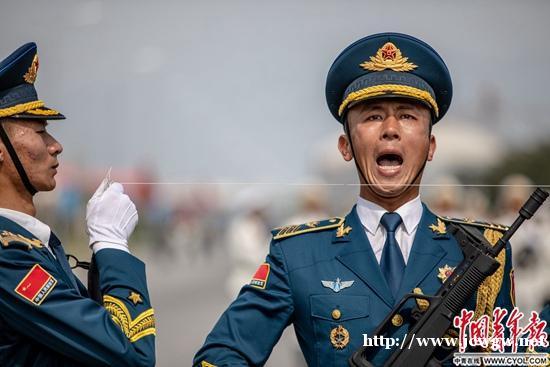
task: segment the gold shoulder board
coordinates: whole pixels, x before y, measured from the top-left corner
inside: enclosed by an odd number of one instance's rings
[[[487,222],[477,221],[467,218],[457,219],[459,218],[452,218],[444,216],[437,216],[442,220],[447,222],[463,224],[470,225],[483,228],[487,228],[500,231],[506,231],[510,228],[509,227],[504,225],[491,223]]]
[[[305,233],[314,232],[330,229],[338,227],[344,222],[345,218],[338,217],[334,217],[326,220],[320,221],[314,221],[302,224],[296,225],[289,225],[277,228],[272,231],[273,235],[273,239],[276,240],[285,238]]]

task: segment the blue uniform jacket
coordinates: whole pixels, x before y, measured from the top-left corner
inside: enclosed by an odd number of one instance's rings
[[[309,366],[347,366],[347,360],[356,349],[363,345],[363,334],[370,335],[404,294],[418,287],[426,294],[435,294],[443,282],[438,276],[446,266],[455,267],[462,261],[463,255],[455,239],[445,232],[443,222],[425,207],[412,247],[398,297],[394,299],[387,285],[355,209],[344,219],[335,218],[321,223],[313,222],[298,226],[290,226],[276,231],[264,267],[250,284],[243,287],[238,297],[222,315],[194,359],[194,366],[262,366],[266,361],[286,326],[293,324],[302,351]],[[500,291],[496,297],[496,305],[510,310],[513,306],[511,287],[511,255],[509,245],[505,255],[505,262]],[[379,353],[373,361],[378,366],[388,357],[388,353]],[[409,327],[406,321],[395,333],[396,337],[402,337]],[[354,282],[346,288],[334,286],[338,279],[342,282]],[[348,341],[343,333],[335,333],[340,325],[348,333]],[[475,309],[477,299],[473,298],[467,308]],[[323,285],[322,281],[332,281],[333,288]]]
[[[0,216],[0,366],[32,366],[39,367],[62,366],[151,366],[155,364],[154,334],[155,330],[153,311],[150,304],[145,275],[145,266],[141,261],[124,251],[108,249],[101,250],[94,256],[100,275],[99,283],[103,296],[103,304],[99,304],[88,297],[88,292],[81,282],[72,274],[65,259],[55,259],[46,247],[31,233],[12,221]]]
[[[539,316],[541,320],[546,321],[546,326],[544,330],[544,331],[547,335],[547,340],[549,343],[546,347],[543,346],[535,348],[535,351],[539,353],[545,353],[549,354],[549,359],[550,357],[550,308],[550,304],[547,303],[544,307],[542,311],[540,312]]]

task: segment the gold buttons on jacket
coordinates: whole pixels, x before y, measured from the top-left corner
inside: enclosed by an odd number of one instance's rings
[[[428,300],[416,298],[416,302],[419,309],[419,310],[423,312],[427,310],[428,309],[430,304]],[[413,291],[413,293],[418,294],[423,294],[421,288],[414,288]]]
[[[392,318],[392,320],[391,321],[394,326],[398,327],[402,325],[403,323],[403,317],[399,314],[395,314]]]
[[[336,320],[340,319],[341,315],[341,311],[338,309],[334,309],[331,314],[332,318],[335,320]]]

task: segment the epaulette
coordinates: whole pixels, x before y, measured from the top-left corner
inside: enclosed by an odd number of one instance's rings
[[[477,221],[467,218],[457,219],[459,218],[452,218],[445,216],[437,216],[442,220],[448,222],[462,224],[470,225],[483,228],[487,228],[503,232],[504,231],[508,231],[509,227],[504,225],[486,222],[481,221]]]
[[[295,225],[289,225],[281,227],[276,228],[272,230],[273,239],[276,240],[293,236],[305,233],[315,232],[340,227],[344,222],[345,218],[338,217],[334,217],[329,219],[321,221],[316,221],[308,222],[303,224]]]
[[[493,274],[486,278],[478,288],[477,292],[475,313],[472,319],[477,320],[483,315],[487,315],[492,320],[493,313],[500,290],[505,276],[504,272],[506,263],[506,255],[507,251],[501,250],[496,259],[500,266]],[[468,218],[459,219],[440,216],[440,221],[474,226],[483,230],[483,237],[488,241],[491,246],[495,246],[499,240],[503,237],[504,232],[508,230],[508,226],[486,222],[472,220]],[[506,276],[512,276],[507,273]]]
[[[23,235],[15,233],[5,230],[0,230],[0,243],[2,248],[12,247],[24,249],[29,251],[35,248],[42,248],[43,244],[37,239],[24,237]]]

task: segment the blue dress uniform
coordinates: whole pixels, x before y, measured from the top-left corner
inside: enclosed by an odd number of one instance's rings
[[[98,287],[103,299],[99,303],[92,299],[83,285],[72,273],[61,243],[52,232],[47,242],[11,218],[5,214],[0,217],[0,365],[45,367],[56,366],[151,366],[155,364],[155,348],[154,343],[155,327],[154,312],[151,306],[147,288],[144,263],[123,250],[109,249],[99,250],[94,256],[99,275]],[[35,43],[30,43],[21,47],[0,63],[0,118],[47,119],[63,119],[63,114],[44,106],[44,102],[38,99],[34,84],[38,69],[38,60]],[[20,165],[14,162],[28,190],[32,195],[36,192]],[[10,143],[2,127],[2,141],[9,151]],[[12,161],[16,156],[11,150]]]
[[[538,346],[534,348],[534,352],[544,354],[546,354],[547,357],[550,361],[550,303],[546,303],[545,305],[539,314],[540,321],[541,320],[546,322],[546,326],[544,329],[545,334],[546,332],[547,341],[548,345],[544,346]]]
[[[309,366],[347,366],[348,357],[364,343],[364,334],[370,336],[403,295],[412,291],[433,295],[464,257],[454,237],[446,232],[446,222],[455,221],[477,227],[490,243],[495,244],[506,228],[492,224],[438,217],[424,206],[400,285],[394,296],[383,273],[355,208],[346,217],[284,227],[273,232],[273,238],[266,261],[221,317],[194,358],[194,367],[264,365],[286,326],[293,324],[302,351]],[[326,85],[326,100],[331,113],[349,135],[346,116],[348,109],[363,101],[379,98],[411,99],[424,105],[430,110],[432,125],[440,121],[449,108],[452,95],[452,85],[449,72],[441,57],[427,44],[411,36],[394,33],[383,33],[366,37],[347,47],[335,60],[328,73]],[[497,257],[501,265],[495,274],[485,281],[467,306],[478,315],[489,314],[498,306],[508,309],[514,307],[510,245]],[[410,326],[409,313],[414,300],[410,300],[402,314],[392,319],[394,337],[402,338]],[[371,360],[375,366],[386,360],[391,350],[383,350]],[[356,166],[364,182],[368,183],[359,166]]]
[[[454,237],[446,232],[445,223],[451,221],[467,223],[479,229],[489,241],[495,243],[506,227],[485,223],[458,220],[436,216],[424,206],[403,279],[397,297],[393,297],[376,259],[355,208],[344,218],[333,218],[322,222],[283,227],[274,231],[269,254],[264,265],[267,271],[244,287],[238,297],[223,314],[194,360],[194,366],[208,366],[263,365],[285,328],[292,323],[303,353],[309,366],[347,366],[347,360],[356,349],[363,345],[363,334],[370,335],[404,294],[418,288],[425,294],[435,294],[447,276],[446,271],[451,270],[463,260],[462,253]],[[510,247],[498,257],[502,265],[499,271],[484,283],[482,292],[470,301],[469,308],[480,314],[491,312],[494,307],[513,308],[510,273],[512,265]],[[406,320],[392,336],[401,338],[409,326]],[[379,353],[373,362],[377,366],[387,358],[389,352]],[[328,287],[322,282],[333,281]],[[496,289],[489,284],[499,284]]]
[[[60,244],[53,233],[50,239],[53,254],[31,233],[13,221],[0,216],[0,320],[0,365],[5,366],[132,366],[154,366],[154,315],[150,305],[145,276],[145,266],[141,261],[124,251],[109,249],[100,250],[94,257],[99,271],[103,304],[99,304],[88,297],[87,290],[71,271]]]

